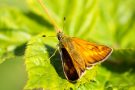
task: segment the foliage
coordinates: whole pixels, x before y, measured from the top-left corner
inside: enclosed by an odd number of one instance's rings
[[[50,60],[49,57],[49,56],[53,54],[55,50],[53,48],[46,44],[48,41],[46,37],[41,37],[45,34],[42,34],[32,38],[29,42],[27,46],[26,52],[25,55],[26,64],[29,77],[28,83],[27,84],[25,88],[27,89],[38,88],[42,87],[45,88],[60,90],[60,89],[77,88],[79,85],[90,81],[90,79],[94,77],[96,72],[95,71],[94,69],[90,70],[87,70],[87,74],[84,75],[81,80],[76,83],[69,83],[66,79],[63,72],[60,58],[58,54],[59,53],[55,53],[55,57]],[[92,68],[96,68],[96,65],[95,67]],[[75,86],[77,87],[74,87]]]
[[[114,90],[112,89],[121,90],[135,90],[135,60],[134,62],[135,54],[135,39],[134,35],[135,31],[135,18],[134,20],[135,12],[135,7],[134,9],[135,1],[133,0],[127,0],[123,2],[122,0],[112,0],[114,1],[106,0],[59,0],[55,1],[49,0],[44,0],[44,3],[48,9],[50,14],[55,20],[60,27],[63,27],[63,17],[66,17],[66,21],[64,25],[64,33],[70,36],[75,36],[84,39],[88,41],[93,41],[102,44],[108,45],[114,48],[114,50],[110,58],[106,61],[100,65],[96,66],[91,70],[88,70],[85,76],[78,82],[76,84],[70,83],[66,80],[63,74],[62,67],[60,59],[58,52],[56,52],[55,56],[49,60],[49,58],[53,53],[57,47],[58,42],[56,38],[50,37],[42,37],[42,35],[51,36],[55,36],[55,32],[48,18],[43,10],[37,1],[38,0],[26,0],[28,7],[29,8],[25,11],[12,6],[1,6],[0,13],[0,58],[0,62],[1,64],[5,61],[11,58],[18,58],[18,56],[24,56],[25,51],[25,62],[28,75],[28,81],[25,87],[25,89],[41,88],[57,90],[62,89],[69,89],[74,88],[72,89],[89,90],[87,89],[94,90]]]

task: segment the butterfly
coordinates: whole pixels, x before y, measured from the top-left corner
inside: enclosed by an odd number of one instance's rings
[[[98,45],[94,43],[89,42],[75,37],[70,37],[64,34],[58,27],[54,20],[51,18],[48,12],[48,11],[42,1],[43,0],[38,0],[41,5],[46,13],[51,22],[55,28],[55,29],[57,33],[57,37],[59,41],[59,49],[62,62],[62,65],[65,76],[70,82],[73,82],[78,80],[82,77],[86,70],[91,68],[96,64],[102,62],[108,58],[112,52],[112,48],[109,47],[104,45]]]
[[[112,51],[112,49],[111,48],[104,45],[98,45],[94,43],[89,42],[75,37],[70,37],[63,34],[63,32],[58,32],[57,35],[57,37],[59,41],[60,57],[61,55],[62,64],[64,73],[67,79],[68,80],[72,82],[77,81],[82,75],[83,77],[83,75],[87,68],[88,69],[89,69],[96,64],[101,62],[107,59],[110,55]]]

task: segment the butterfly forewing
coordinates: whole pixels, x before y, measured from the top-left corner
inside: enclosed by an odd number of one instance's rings
[[[92,43],[86,41],[78,38],[70,37],[65,36],[60,42],[60,43],[63,47],[61,48],[62,54],[62,58],[64,71],[67,78],[72,81],[79,79],[86,69],[86,68],[90,68],[95,64],[104,60],[109,56],[112,51],[112,49],[108,47],[103,45],[99,45]]]
[[[79,52],[77,53],[81,53],[80,54],[84,59],[85,60],[85,64],[88,66],[93,64],[97,64],[95,63],[103,61],[111,54],[112,50],[112,49],[106,46],[102,45],[98,45],[94,43],[91,43],[81,39],[77,38],[72,38],[72,42],[74,46],[75,47],[77,47],[75,48],[81,52]]]

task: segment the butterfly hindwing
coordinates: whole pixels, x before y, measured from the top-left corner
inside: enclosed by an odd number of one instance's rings
[[[70,81],[76,81],[79,77],[79,76],[74,66],[71,58],[69,54],[65,48],[61,48],[60,51],[62,59],[63,70],[65,75],[66,75],[66,78]]]

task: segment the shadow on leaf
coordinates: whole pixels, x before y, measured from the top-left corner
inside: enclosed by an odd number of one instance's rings
[[[111,56],[107,61],[102,64],[103,66],[110,70],[118,73],[122,73],[128,71],[132,70],[130,71],[135,72],[135,60],[134,62],[135,54],[135,50],[133,49],[122,49],[124,50],[120,49],[122,50],[114,50],[114,51]]]
[[[16,56],[20,56],[24,55],[25,51],[27,45],[26,44],[28,43],[25,43],[15,48],[14,53]]]
[[[64,74],[63,71],[62,64],[59,53],[58,54],[58,50],[53,57],[52,57],[50,61],[53,66],[58,74],[62,79],[66,79]],[[50,57],[54,54],[55,50],[55,49],[47,45],[44,46],[46,47],[49,54],[49,58]]]
[[[119,73],[123,73],[127,71],[128,71],[132,70],[130,71],[135,72],[135,63],[129,64],[125,62],[122,62],[118,63],[110,60],[109,62],[109,60],[107,61],[103,63],[102,62],[102,66],[103,66],[110,70],[111,71]]]

